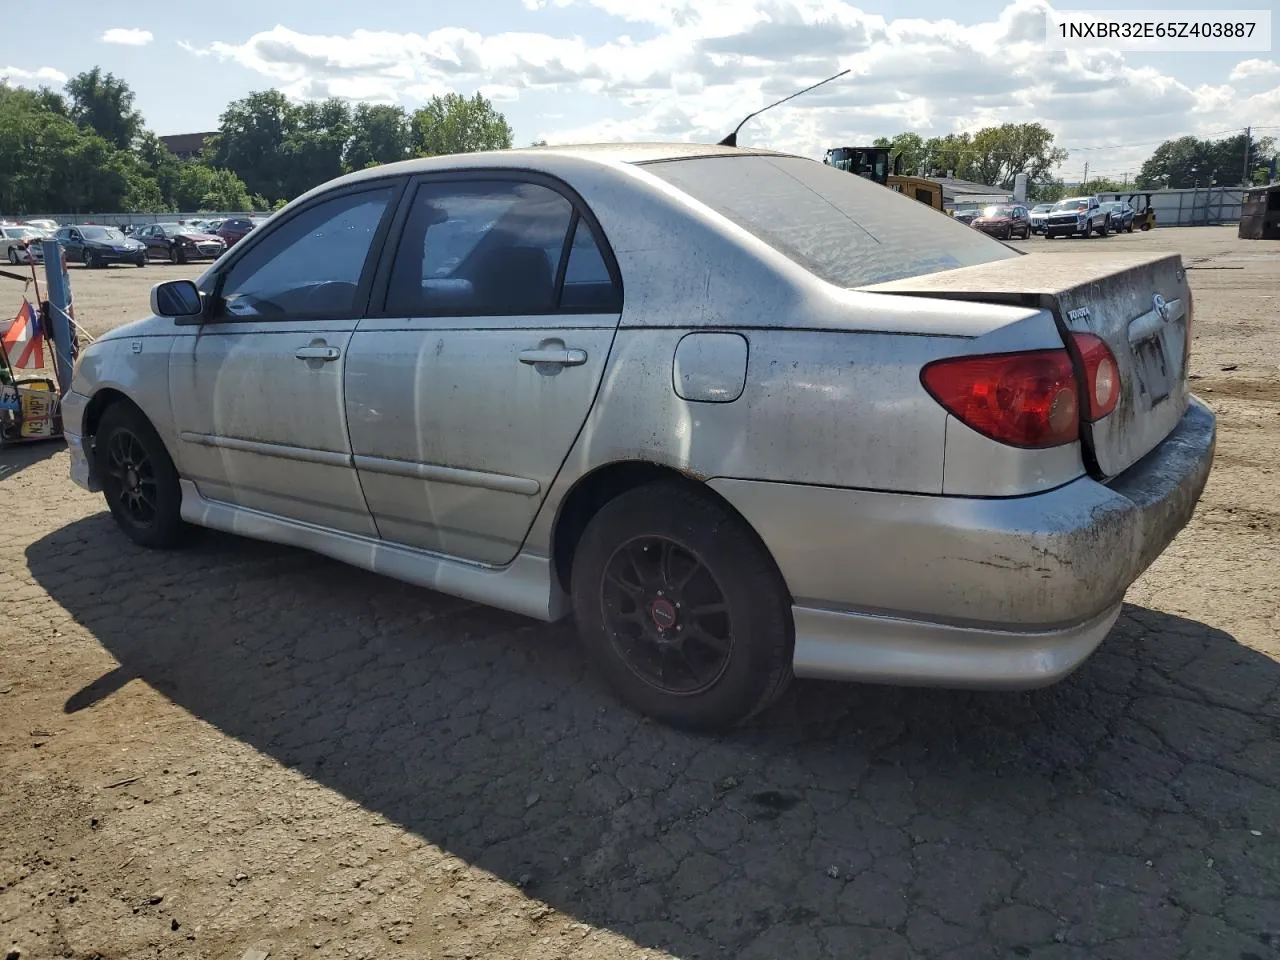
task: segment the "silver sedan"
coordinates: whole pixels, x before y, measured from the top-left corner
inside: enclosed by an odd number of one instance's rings
[[[801,157],[720,147],[648,144],[515,151],[417,160],[355,172],[296,199],[194,281],[166,281],[152,290],[151,316],[114,331],[83,350],[63,412],[75,482],[103,493],[122,531],[143,546],[176,547],[193,524],[307,548],[376,572],[548,621],[575,614],[588,654],[625,702],[663,721],[688,728],[726,727],[760,712],[797,676],[926,685],[1021,689],[1054,683],[1079,665],[1109,633],[1126,590],[1190,519],[1212,465],[1215,416],[1187,391],[1192,296],[1178,255],[1024,254],[870,181]]]

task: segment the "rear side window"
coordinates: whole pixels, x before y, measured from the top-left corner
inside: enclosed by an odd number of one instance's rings
[[[394,261],[387,291],[386,312],[396,316],[512,316],[617,309],[615,288],[591,229],[578,217],[570,200],[548,187],[528,182],[493,180],[422,184],[416,191]],[[561,261],[567,256],[561,287]]]
[[[989,262],[1020,255],[1011,248],[896,191],[822,163],[796,157],[734,156],[663,161],[646,164],[644,168],[742,227],[823,280],[847,288]]]

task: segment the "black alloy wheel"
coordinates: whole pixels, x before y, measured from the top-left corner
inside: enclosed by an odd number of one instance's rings
[[[733,648],[733,629],[722,588],[700,558],[675,541],[659,536],[639,537],[619,546],[607,564],[603,578],[601,602],[605,624],[616,652],[638,678],[669,695],[688,695],[704,691],[723,675]]]
[[[146,418],[134,406],[121,402],[112,405],[103,414],[95,437],[95,454],[104,497],[117,525],[134,542],[146,547],[167,548],[179,545],[189,530],[181,517],[181,492],[178,473],[159,436]]]
[[[790,595],[772,558],[753,530],[721,500],[689,483],[658,481],[622,493],[603,506],[589,522],[572,557],[571,590],[579,632],[589,658],[621,699],[638,711],[672,726],[692,730],[722,730],[747,720],[770,706],[791,681],[794,637]]]

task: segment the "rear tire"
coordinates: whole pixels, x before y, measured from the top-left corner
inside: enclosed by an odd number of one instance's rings
[[[791,681],[794,633],[789,594],[769,554],[750,528],[724,505],[704,494],[673,482],[659,481],[626,492],[604,506],[588,524],[573,558],[571,590],[578,626],[587,655],[623,701],[640,712],[675,727],[690,730],[722,730],[743,722],[771,705]]]
[[[181,517],[181,491],[178,473],[159,436],[144,415],[133,406],[121,402],[111,405],[103,414],[96,433],[95,450],[98,471],[107,505],[120,529],[135,543],[153,549],[170,549],[182,544],[190,530]]]
[[[92,250],[86,250],[83,255],[84,265],[87,269],[96,269],[99,265],[98,257]]]

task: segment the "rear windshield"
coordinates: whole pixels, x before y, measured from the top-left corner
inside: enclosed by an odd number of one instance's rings
[[[864,178],[815,161],[797,157],[733,156],[674,160],[645,164],[645,169],[720,213],[825,281],[843,287],[854,287],[1019,256],[1015,250],[909,197]]]

